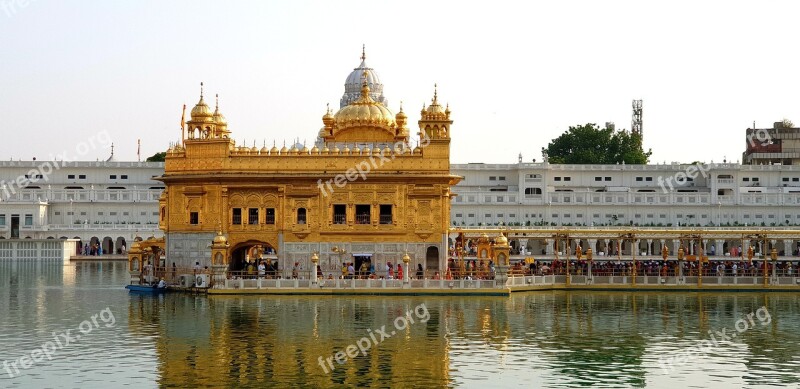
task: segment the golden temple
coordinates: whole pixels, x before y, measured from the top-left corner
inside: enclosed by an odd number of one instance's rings
[[[371,93],[371,87],[382,89],[372,69],[366,67],[362,53],[362,65],[354,70],[348,80],[361,76],[360,95],[334,113],[329,109],[324,113],[317,140],[311,147],[299,144],[277,148],[237,146],[218,103],[213,111],[205,102],[202,87],[199,100],[181,131],[181,141],[167,150],[164,175],[156,178],[166,184],[160,202],[160,227],[165,233],[168,262],[175,262],[180,267],[189,267],[198,262],[203,266],[227,267],[229,271],[244,270],[249,262],[264,258],[274,261],[281,273],[296,267],[309,271],[312,253],[317,253],[323,275],[338,274],[343,262],[368,263],[378,269],[389,263],[398,264],[407,252],[414,270],[419,264],[428,270],[444,269],[446,265],[451,188],[462,178],[450,173],[451,110],[439,103],[437,90],[420,113],[418,138],[410,136],[408,117],[401,107],[396,115]]]

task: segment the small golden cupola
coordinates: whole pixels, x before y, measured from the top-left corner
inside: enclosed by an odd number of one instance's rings
[[[208,139],[215,136],[217,125],[213,114],[210,108],[204,101],[203,87],[203,83],[201,82],[200,98],[198,102],[191,111],[191,119],[186,123],[188,126],[188,139]]]
[[[209,106],[205,103],[203,93],[203,84],[201,81],[201,88],[200,99],[191,112],[191,121],[194,122],[209,122],[209,123],[214,121],[212,113]]]
[[[438,101],[438,88],[436,84],[434,86],[434,95],[432,99],[432,103],[426,107],[423,105],[421,112],[421,118],[419,122],[420,136],[425,137],[432,140],[437,139],[445,140],[450,138],[450,126],[453,122],[450,118],[449,104],[446,108],[441,106]]]
[[[397,124],[397,137],[409,137],[409,131],[406,125],[407,123],[407,115],[403,112],[402,100],[400,103],[400,110],[396,116],[395,120]]]
[[[325,127],[321,128],[319,134],[318,133],[319,138],[323,139],[326,137],[331,135],[334,125],[335,120],[333,116],[328,103],[325,115],[323,115],[322,120]]]
[[[230,133],[227,129],[228,123],[224,115],[220,112],[219,107],[219,96],[217,93],[216,98],[216,103],[215,110],[213,114],[213,120],[216,124],[217,131],[214,137],[219,137],[228,138]]]

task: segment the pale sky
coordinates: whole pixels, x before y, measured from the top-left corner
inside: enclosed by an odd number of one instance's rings
[[[326,103],[337,109],[347,75],[359,64],[362,44],[366,44],[367,63],[379,73],[391,111],[397,112],[401,100],[415,130],[422,102],[429,102],[436,82],[441,103],[449,102],[453,115],[451,162],[515,163],[521,151],[525,161],[541,160],[541,148],[573,124],[614,122],[618,128],[630,128],[632,99],[643,99],[644,146],[653,150],[652,163],[739,160],[745,146],[745,130],[754,123],[760,129],[786,117],[800,124],[800,34],[797,28],[800,5],[798,1],[490,1],[98,1],[0,0],[0,108],[5,136],[0,145],[0,159],[46,160],[57,153],[84,160],[106,159],[110,150],[98,147],[81,156],[75,147],[105,131],[112,136],[118,160],[136,160],[136,139],[142,140],[142,160],[178,140],[182,104],[187,104],[187,115],[199,98],[199,82],[205,82],[207,101],[211,107],[216,92],[234,138],[247,144],[298,139],[312,143],[322,124]]]

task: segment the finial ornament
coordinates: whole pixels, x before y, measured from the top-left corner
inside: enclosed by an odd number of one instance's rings
[[[432,102],[434,105],[438,104],[438,86],[435,82],[434,86],[435,90],[434,91],[434,98],[433,96]]]
[[[362,98],[366,98],[369,97],[370,89],[368,83],[368,73],[365,69],[362,74],[363,81],[362,83],[361,92]]]
[[[400,104],[400,106],[399,111],[402,112],[403,112],[403,102],[401,99]]]
[[[201,87],[201,96],[200,94],[201,99],[203,98],[203,94],[204,84],[203,82],[200,83]]]
[[[364,61],[365,59],[365,44],[362,44],[362,51],[361,60]]]
[[[217,94],[215,95],[216,101],[216,107],[215,107],[218,112],[219,104],[219,95]]]

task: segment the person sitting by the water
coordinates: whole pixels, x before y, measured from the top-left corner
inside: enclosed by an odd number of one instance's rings
[[[160,288],[166,288],[166,286],[167,286],[165,281],[162,277],[159,282],[157,287]]]

